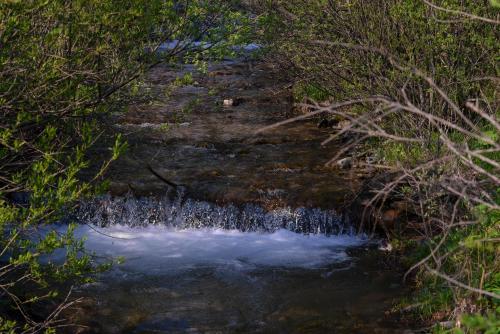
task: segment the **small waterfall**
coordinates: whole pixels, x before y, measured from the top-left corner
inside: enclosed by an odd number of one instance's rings
[[[334,211],[315,208],[283,208],[267,211],[261,206],[254,204],[246,204],[242,206],[230,205],[222,206],[207,202],[190,199],[186,199],[180,194],[174,199],[170,199],[166,196],[161,198],[137,198],[132,196],[120,197],[112,197],[107,195],[81,204],[76,213],[76,219],[80,222],[102,227],[113,225],[124,225],[132,227],[145,227],[151,225],[161,225],[178,229],[190,229],[211,228],[231,230],[238,230],[244,232],[273,232],[282,229],[304,234],[321,234],[326,235],[355,234],[354,230],[349,223]]]

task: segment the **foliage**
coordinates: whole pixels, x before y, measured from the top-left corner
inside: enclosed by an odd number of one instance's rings
[[[497,334],[500,327],[500,310],[495,310],[497,311],[490,312],[485,315],[479,314],[475,314],[467,315],[463,316],[460,320],[460,328],[456,327],[452,329],[447,329],[441,327],[443,326],[438,326],[434,329],[434,333],[439,334],[472,334],[477,333],[492,334]]]
[[[88,149],[99,139],[102,122],[96,121],[110,111],[120,111],[137,92],[133,84],[145,71],[161,63],[171,63],[185,60],[201,64],[208,57],[219,57],[234,51],[232,46],[243,41],[248,33],[245,29],[248,19],[241,11],[235,10],[236,1],[108,0],[9,0],[0,2],[0,307],[0,327],[2,331],[30,333],[46,331],[65,325],[58,320],[59,313],[70,303],[67,285],[89,282],[99,272],[108,268],[108,263],[98,264],[92,255],[85,252],[83,241],[75,238],[73,224],[63,233],[57,233],[51,224],[67,214],[79,200],[100,190],[102,177],[110,163],[118,158],[126,146],[118,135],[107,160],[90,180],[82,181],[79,176],[89,165]],[[159,48],[164,41],[183,41],[174,48],[165,50]],[[63,250],[64,260],[54,261],[52,255]],[[62,303],[54,307],[54,298]]]
[[[500,327],[500,312],[498,309],[496,312],[485,315],[476,314],[474,315],[467,315],[462,318],[463,330],[461,329],[455,330],[456,333],[477,333],[479,332],[487,334],[492,334],[497,333]]]

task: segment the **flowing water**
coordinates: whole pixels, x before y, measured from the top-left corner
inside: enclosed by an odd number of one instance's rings
[[[255,332],[272,333],[398,333],[399,325],[384,318],[384,311],[390,307],[391,297],[396,298],[400,292],[399,278],[373,263],[373,254],[361,247],[365,240],[351,236],[306,236],[283,230],[267,234],[252,232],[223,231],[215,229],[173,231],[162,228],[128,228],[118,227],[105,230],[106,233],[121,238],[112,240],[92,230],[80,230],[89,237],[88,246],[101,255],[123,254],[127,259],[124,264],[116,267],[97,284],[86,287],[81,293],[95,296],[95,301],[80,310],[83,322],[95,328],[95,332],[112,333],[251,333]]]
[[[347,220],[331,210],[300,208],[294,209],[284,208],[267,211],[257,205],[221,206],[180,196],[173,199],[124,197],[120,198],[106,196],[82,205],[75,217],[82,223],[76,230],[77,236],[85,237],[87,249],[100,259],[111,259],[122,255],[126,260],[102,275],[96,283],[87,285],[75,292],[77,296],[84,296],[86,301],[71,312],[71,320],[86,326],[81,332],[100,333],[404,333],[405,326],[384,314],[404,292],[400,275],[384,263],[376,241],[356,232]],[[62,225],[58,228],[62,231],[67,227]]]
[[[197,75],[192,67],[159,67],[150,74],[148,81],[153,94],[167,93],[154,104],[131,106],[129,112],[114,116],[112,127],[126,137],[131,148],[113,167],[108,176],[111,181],[110,194],[82,204],[73,219],[82,223],[75,233],[87,238],[86,247],[99,258],[107,259],[124,256],[125,262],[99,277],[97,282],[78,289],[74,294],[84,297],[84,302],[68,311],[67,317],[83,326],[77,331],[92,333],[403,333],[407,326],[387,311],[406,292],[401,283],[401,274],[387,264],[388,257],[377,249],[377,242],[358,232],[343,210],[345,199],[354,196],[366,174],[355,169],[348,171],[334,170],[323,166],[343,144],[337,141],[332,147],[323,147],[319,144],[331,133],[331,129],[318,129],[315,122],[307,121],[289,125],[271,132],[256,135],[255,130],[294,115],[287,82],[280,80],[276,69],[268,64],[245,60],[234,60],[211,65],[208,76]],[[168,83],[191,72],[194,80],[191,84],[171,90]],[[105,141],[94,154],[96,161],[109,150]],[[240,101],[232,106],[221,106],[226,97]]]
[[[353,227],[348,221],[347,217],[341,217],[333,210],[323,210],[316,208],[307,208],[301,207],[294,209],[287,207],[282,207],[271,210],[266,210],[257,204],[231,205],[216,205],[209,202],[185,198],[181,190],[173,200],[166,197],[156,198],[116,197],[106,196],[86,203],[82,203],[74,219],[80,222],[102,227],[119,224],[123,224],[133,227],[147,227],[151,225],[160,225],[180,229],[215,228],[230,230],[239,230],[245,232],[255,231],[260,232],[273,232],[282,229],[304,234],[312,233],[329,235],[336,234],[355,233]]]

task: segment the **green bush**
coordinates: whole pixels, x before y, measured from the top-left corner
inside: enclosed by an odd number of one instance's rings
[[[88,151],[105,129],[99,119],[110,111],[121,111],[138,92],[135,82],[145,71],[163,62],[172,63],[183,59],[198,63],[211,56],[219,57],[232,50],[231,46],[245,39],[246,16],[233,8],[237,1],[185,1],[143,0],[120,1],[116,0],[9,0],[0,2],[0,332],[53,332],[59,313],[52,300],[64,301],[70,285],[88,282],[99,272],[108,268],[109,263],[97,263],[93,257],[85,252],[84,243],[73,236],[74,226],[70,225],[66,233],[59,234],[52,230],[51,224],[67,214],[82,199],[101,190],[104,173],[111,162],[115,160],[126,147],[119,135],[108,158],[90,180],[82,181],[78,176],[89,167]],[[190,42],[200,40],[214,45],[210,50],[201,50],[189,42],[174,50],[161,53],[155,52],[161,43],[176,39]],[[61,248],[66,256],[63,262],[42,261]]]

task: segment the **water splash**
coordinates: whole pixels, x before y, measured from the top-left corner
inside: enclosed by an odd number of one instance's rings
[[[230,230],[238,230],[244,232],[267,232],[271,233],[283,229],[298,233],[307,234],[342,235],[354,235],[355,231],[350,224],[333,210],[324,210],[316,208],[282,208],[269,211],[255,204],[246,204],[239,207],[235,205],[220,206],[209,202],[185,199],[180,195],[172,200],[167,197],[159,198],[114,197],[106,196],[81,204],[80,208],[76,214],[76,219],[81,222],[101,227],[116,225],[125,225],[131,227],[145,227],[151,225],[159,225],[181,230],[186,229],[199,229],[206,228]]]
[[[138,274],[143,273],[156,274],[170,274],[197,268],[214,268],[219,272],[247,271],[262,267],[320,268],[328,265],[349,261],[350,257],[345,252],[345,248],[363,245],[367,240],[361,237],[344,235],[331,237],[323,235],[304,235],[281,229],[272,233],[246,232],[210,228],[178,230],[162,226],[132,227],[119,225],[102,228],[92,228],[88,226],[80,226],[76,231],[77,237],[86,237],[86,248],[100,256],[112,258],[117,255],[124,256],[127,260],[118,269],[118,273]]]

